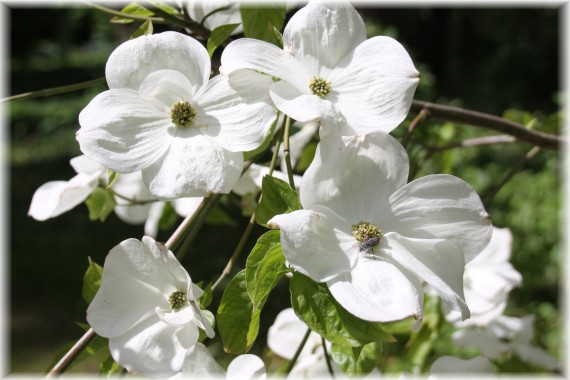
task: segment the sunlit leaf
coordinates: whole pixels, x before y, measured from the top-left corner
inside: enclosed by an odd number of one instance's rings
[[[291,188],[287,182],[268,175],[264,175],[262,182],[262,197],[258,208],[255,215],[257,223],[264,225],[274,216],[276,215],[288,213],[302,208],[300,201],[298,192]]]
[[[237,23],[233,24],[222,25],[214,29],[211,34],[207,42],[207,50],[211,58],[217,48],[225,42],[231,35],[234,31],[241,23]]]

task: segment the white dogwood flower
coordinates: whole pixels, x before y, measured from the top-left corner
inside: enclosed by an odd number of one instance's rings
[[[349,2],[310,2],[290,19],[283,32],[283,49],[263,41],[246,38],[235,40],[227,46],[222,55],[222,72],[229,73],[245,68],[265,73],[281,80],[271,85],[270,94],[277,108],[294,119],[303,122],[321,119],[321,137],[329,133],[349,135],[377,130],[389,132],[401,123],[408,113],[415,90],[419,81],[419,74],[405,49],[392,38],[379,36],[367,39],[364,21]]]
[[[191,19],[201,24],[211,31],[220,26],[229,24],[241,24],[240,4],[234,1],[222,0],[189,0],[186,4],[186,8]],[[234,35],[243,32],[243,27],[240,25],[231,33]],[[210,13],[215,11],[215,13]]]
[[[560,368],[558,361],[543,349],[532,344],[531,341],[534,336],[534,315],[528,315],[522,318],[511,317],[503,315],[500,315],[484,327],[470,327],[461,329],[452,334],[452,338],[454,343],[462,347],[475,347],[479,349],[483,355],[489,358],[494,359],[507,352],[514,352],[522,361],[551,370],[555,370]]]
[[[210,58],[205,48],[193,38],[176,32],[165,32],[156,35],[144,36],[123,43],[110,56],[106,66],[106,77],[110,89],[96,96],[79,114],[80,128],[77,135],[81,150],[88,156],[109,169],[121,173],[128,173],[141,170],[144,182],[151,193],[157,197],[165,199],[206,196],[211,193],[228,193],[238,180],[243,168],[243,152],[255,149],[262,143],[276,114],[267,91],[272,81],[268,77],[249,70],[240,70],[231,74],[231,84],[224,74],[210,79]]]
[[[457,312],[444,307],[446,321],[453,323],[456,327],[477,326],[485,326],[502,314],[506,307],[509,293],[514,287],[522,285],[522,276],[510,263],[512,240],[512,235],[509,229],[493,228],[493,235],[487,248],[479,255],[465,266],[464,281],[464,291],[466,302],[471,312],[471,317],[461,322],[461,315]]]
[[[189,350],[186,356],[181,372],[171,378],[171,380],[182,379],[220,379],[225,378],[229,380],[237,379],[250,380],[256,379],[263,380],[267,378],[265,366],[263,362],[258,356],[250,354],[239,355],[230,362],[226,373],[216,361],[209,351],[207,347],[200,343],[198,343]]]
[[[105,261],[101,286],[87,310],[87,321],[98,335],[109,338],[109,348],[115,361],[128,370],[154,377],[170,376],[180,371],[187,352],[197,341],[199,336],[198,328],[204,329],[209,337],[214,337],[214,332],[196,302],[204,292],[191,281],[190,276],[166,247],[146,235],[141,241],[134,239],[125,240],[110,251]]]
[[[421,319],[423,300],[422,280],[428,283],[451,308],[461,311],[463,319],[470,317],[463,295],[463,272],[465,263],[470,261],[487,246],[492,232],[490,220],[477,194],[467,183],[452,175],[430,175],[406,184],[408,176],[408,158],[405,150],[395,139],[382,131],[364,135],[346,136],[329,135],[321,140],[312,163],[303,176],[300,188],[300,198],[304,209],[276,216],[269,221],[270,226],[281,229],[281,242],[284,254],[292,267],[316,281],[326,283],[333,297],[348,311],[360,318],[372,321],[390,321],[412,316]]]

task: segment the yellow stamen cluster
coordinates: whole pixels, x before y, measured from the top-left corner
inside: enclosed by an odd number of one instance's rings
[[[312,93],[313,94],[318,96],[322,98],[328,94],[332,89],[331,85],[331,81],[325,79],[321,77],[312,77],[309,83],[309,87]]]
[[[187,300],[186,295],[184,292],[180,291],[175,291],[170,295],[169,299],[169,303],[172,310],[177,311],[179,310],[186,304]]]
[[[175,104],[171,109],[170,116],[174,124],[181,127],[187,127],[191,126],[194,120],[196,113],[192,106],[188,102],[184,102],[180,101]]]
[[[364,242],[369,240],[375,238],[381,239],[383,235],[380,228],[374,225],[367,222],[360,221],[360,222],[352,226],[352,233],[356,240],[360,242]]]

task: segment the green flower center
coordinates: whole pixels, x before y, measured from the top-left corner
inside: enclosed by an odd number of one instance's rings
[[[352,233],[355,238],[359,243],[359,252],[369,252],[375,247],[379,244],[383,237],[382,231],[379,227],[368,222],[360,221],[360,222],[352,226]]]
[[[332,89],[331,84],[331,82],[321,77],[312,77],[309,83],[309,87],[312,93],[313,94],[318,96],[322,98],[326,96]]]
[[[174,291],[169,297],[169,303],[172,310],[177,311],[178,311],[186,304],[187,300],[186,295],[184,292],[180,291]]]
[[[191,126],[194,120],[196,113],[192,106],[188,102],[184,102],[180,101],[175,104],[172,107],[170,111],[170,116],[174,124],[180,127],[187,127]]]

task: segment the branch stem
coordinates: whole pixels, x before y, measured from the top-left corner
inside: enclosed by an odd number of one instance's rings
[[[476,127],[494,130],[503,133],[513,136],[519,140],[529,142],[542,148],[553,149],[559,149],[567,142],[565,137],[558,135],[544,133],[526,128],[524,125],[496,116],[475,111],[449,106],[441,105],[417,100],[413,100],[411,108],[411,112],[420,112],[425,109],[429,112],[430,118],[444,120],[469,125]]]
[[[424,107],[412,121],[408,127],[407,131],[403,138],[401,143],[403,147],[406,147],[410,139],[413,132],[419,123],[425,119],[429,116],[429,111],[425,108]]]
[[[178,245],[187,232],[191,225],[201,212],[205,205],[210,202],[212,197],[204,198],[198,207],[198,211],[195,212],[188,215],[182,222],[164,245],[170,250],[172,250],[174,246]]]
[[[144,21],[150,20],[154,23],[165,23],[166,21],[162,18],[158,17],[146,16],[136,15],[122,12],[94,3],[86,2],[87,5],[92,8],[111,15],[133,20]]]
[[[290,155],[290,149],[289,140],[290,134],[291,118],[288,116],[286,116],[285,122],[283,142],[284,148],[284,157],[286,165],[289,183],[292,189],[295,189],[295,186],[293,174],[293,170]]]
[[[329,354],[328,356],[328,351],[326,347],[326,342],[324,338],[324,337],[321,336],[322,343],[324,354],[324,355],[329,373],[333,379],[335,377],[334,372],[331,364]]]
[[[11,96],[0,99],[0,103],[18,100],[33,99],[31,98],[45,97],[70,92],[87,88],[94,86],[101,83],[105,83],[105,77],[95,79],[91,80],[70,85],[61,86],[44,89],[30,92],[23,93]]]
[[[289,363],[285,372],[286,375],[290,373],[297,361],[308,339],[311,332],[311,328],[307,328],[307,330],[302,340],[293,357]]]
[[[49,372],[46,376],[47,378],[51,378],[56,376],[64,372],[78,355],[84,350],[87,346],[97,335],[91,327],[60,360]]]

